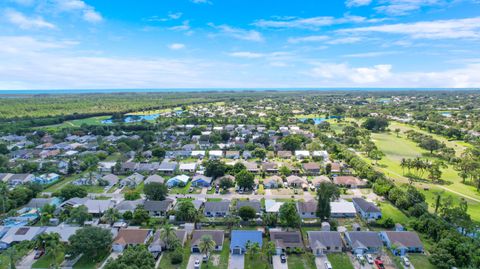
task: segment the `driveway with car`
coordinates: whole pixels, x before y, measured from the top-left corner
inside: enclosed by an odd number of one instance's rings
[[[32,251],[25,256],[22,259],[16,266],[16,268],[21,269],[28,269],[32,268],[33,262],[34,264],[36,260],[34,259],[36,251]]]
[[[230,255],[229,258],[229,263],[228,268],[231,269],[243,269],[244,267],[244,255]]]
[[[189,269],[194,269],[195,267],[195,261],[198,260],[199,260],[200,263],[202,263],[202,254],[198,253],[192,253],[189,258],[189,260],[186,268]]]
[[[329,260],[328,259],[327,256],[317,256],[316,258],[315,256],[315,261],[317,269],[325,269],[325,262]]]
[[[288,264],[287,262],[283,263],[281,261],[280,255],[275,255],[271,258],[273,258],[273,268],[276,269],[288,269]],[[288,261],[288,256],[287,259]]]

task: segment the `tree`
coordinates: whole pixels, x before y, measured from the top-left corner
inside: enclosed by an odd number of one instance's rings
[[[261,160],[265,159],[266,155],[267,155],[267,151],[265,149],[261,148],[256,148],[252,153],[253,156],[260,159]]]
[[[144,189],[143,190],[148,200],[160,201],[165,200],[166,197],[168,193],[168,189],[166,185],[162,183],[154,182],[150,183],[148,183],[144,185]]]
[[[148,222],[149,218],[150,218],[149,213],[148,211],[143,208],[143,206],[138,206],[133,213],[133,220],[132,218],[133,223],[137,225],[141,225],[144,223]]]
[[[153,149],[152,150],[152,156],[159,158],[164,158],[166,153],[166,152],[163,148],[157,147]]]
[[[340,196],[340,192],[337,186],[331,183],[323,182],[322,182],[319,187],[317,191],[318,202],[317,207],[316,215],[322,220],[324,220],[330,218],[331,211],[330,202],[336,199]]]
[[[220,180],[219,184],[220,188],[224,189],[225,190],[230,188],[234,186],[234,184],[233,180],[229,177],[222,177]]]
[[[266,251],[269,262],[272,263],[273,261],[273,255],[277,254],[276,253],[276,247],[274,242],[269,241],[268,243],[267,241]]]
[[[60,190],[60,194],[59,195],[63,200],[67,200],[75,197],[82,198],[87,196],[88,194],[87,190],[82,186],[80,186],[69,184]]]
[[[152,254],[148,250],[146,246],[142,245],[128,247],[118,258],[114,259],[110,259],[105,266],[105,269],[125,269],[129,268],[136,269],[151,269],[155,268],[155,260]]]
[[[401,130],[398,128],[397,127],[394,131],[396,134],[397,139],[399,136],[399,134]]]
[[[422,139],[422,141],[420,143],[420,147],[430,151],[430,154],[434,153],[432,152],[439,149],[442,145],[439,141],[430,137],[429,137]]]
[[[231,170],[232,175],[233,174],[236,174],[242,171],[242,170],[246,170],[246,166],[242,163],[240,162],[236,162],[233,166]]]
[[[108,208],[105,212],[102,218],[103,221],[109,224],[115,223],[117,221],[121,218],[121,215],[117,209],[113,208]]]
[[[113,241],[112,234],[110,230],[97,227],[86,227],[78,230],[69,238],[70,246],[68,252],[75,255],[78,255],[82,253],[88,257],[97,258],[107,252],[111,247]]]
[[[136,200],[141,198],[140,192],[136,190],[128,190],[128,191],[124,193],[124,197],[126,201],[127,200],[131,201]]]
[[[260,247],[258,242],[252,243],[249,240],[246,245],[247,253],[249,255],[250,259],[253,259],[260,251]]]
[[[381,150],[375,149],[371,151],[370,150],[369,157],[374,160],[375,160],[375,164],[378,164],[378,160],[381,160],[385,155]]]
[[[160,232],[160,236],[161,240],[165,243],[165,247],[170,250],[174,248],[172,247],[176,244],[173,242],[178,241],[175,230],[173,226],[173,225],[166,223],[162,228]]]
[[[388,127],[388,123],[389,124],[387,119],[382,117],[369,117],[362,123],[362,127],[368,130],[377,132],[379,131],[383,131]]]
[[[279,172],[281,175],[286,177],[291,175],[292,172],[291,171],[287,166],[283,165],[279,168]]]
[[[236,181],[238,186],[245,189],[253,189],[254,183],[254,175],[251,173],[245,170],[243,170],[236,175]]]
[[[196,221],[198,217],[198,213],[194,205],[191,201],[183,201],[181,202],[180,202],[175,213],[176,219],[179,221],[195,222]]]
[[[255,209],[249,206],[243,206],[239,209],[238,213],[241,218],[245,221],[255,218],[256,214],[256,213]]]
[[[80,225],[83,225],[85,221],[90,220],[92,219],[92,215],[88,213],[88,209],[86,206],[82,205],[81,205],[77,207],[73,207],[70,211],[70,221],[76,223]]]
[[[296,204],[293,202],[286,202],[280,207],[279,212],[279,219],[281,223],[285,226],[293,228],[298,227],[299,227],[301,221],[297,211]]]
[[[217,160],[210,160],[206,162],[205,167],[205,175],[211,177],[215,178],[220,177],[224,175],[226,170],[226,166],[224,162]]]
[[[216,244],[214,240],[212,239],[211,235],[203,235],[200,239],[199,246],[198,244],[200,252],[206,256],[208,256],[211,251],[215,249]]]
[[[302,144],[303,140],[301,139],[303,138],[298,135],[289,135],[285,137],[284,137],[281,141],[283,148],[283,149],[287,150],[292,151],[298,150]]]
[[[275,227],[277,225],[278,219],[278,215],[275,213],[265,213],[267,214],[263,214],[263,222],[264,226],[273,227]]]

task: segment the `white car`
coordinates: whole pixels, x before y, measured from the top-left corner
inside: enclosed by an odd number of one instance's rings
[[[362,256],[364,255],[358,254],[357,253],[356,257],[358,261],[362,264],[365,262],[365,258]]]
[[[194,269],[200,269],[200,260],[198,259],[196,259],[194,263]]]
[[[410,262],[408,258],[404,256],[401,258],[403,263],[405,266],[405,267],[409,267],[410,266]]]
[[[369,264],[373,264],[374,262],[374,260],[371,254],[366,254],[365,257],[367,261]]]
[[[324,266],[325,264],[325,269],[332,269],[332,266],[330,262],[329,261],[325,261]]]

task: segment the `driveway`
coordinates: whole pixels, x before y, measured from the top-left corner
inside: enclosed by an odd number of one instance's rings
[[[371,269],[373,268],[372,265],[368,264],[369,263],[365,261],[365,264],[362,266],[356,257],[356,256],[350,253],[347,253],[351,262],[355,269]]]
[[[276,269],[288,269],[288,263],[281,263],[280,255],[275,255],[271,258],[273,258],[273,268]],[[288,261],[288,256],[287,259]]]
[[[22,259],[17,265],[16,268],[21,269],[28,269],[32,268],[33,263],[37,260],[34,259],[35,253],[35,251],[32,251],[25,256]]]
[[[228,269],[243,269],[244,267],[244,255],[233,255],[233,254],[229,256],[229,262]]]
[[[328,260],[327,256],[316,256],[315,258],[315,262],[317,269],[325,269],[325,265],[324,265],[327,260],[328,262]]]
[[[189,260],[186,268],[189,269],[194,269],[194,264],[197,259],[201,262],[202,262],[202,254],[198,253],[192,253],[189,258]]]

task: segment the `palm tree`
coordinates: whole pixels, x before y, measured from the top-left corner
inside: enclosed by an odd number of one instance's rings
[[[272,258],[276,253],[276,247],[274,242],[268,242],[266,248],[266,252],[270,263],[274,262],[273,261]]]
[[[111,224],[119,220],[121,216],[118,210],[114,208],[109,208],[105,213],[102,218],[104,221],[110,224]]]
[[[166,223],[162,228],[161,232],[160,233],[160,237],[165,244],[165,246],[167,249],[171,249],[174,241],[177,239],[175,230],[172,224]]]
[[[260,251],[260,247],[258,243],[256,241],[255,243],[247,242],[246,246],[247,250],[247,254],[249,254],[250,258],[253,259],[255,255],[259,253]]]
[[[46,255],[47,253],[52,259],[51,265],[55,268],[57,267],[57,256],[58,254],[63,248],[60,241],[60,235],[57,233],[43,233],[38,236],[35,243],[37,247],[44,250]]]
[[[203,235],[200,240],[199,247],[200,252],[206,256],[208,257],[210,252],[215,249],[216,244],[211,235]],[[208,263],[207,266],[208,268]]]

